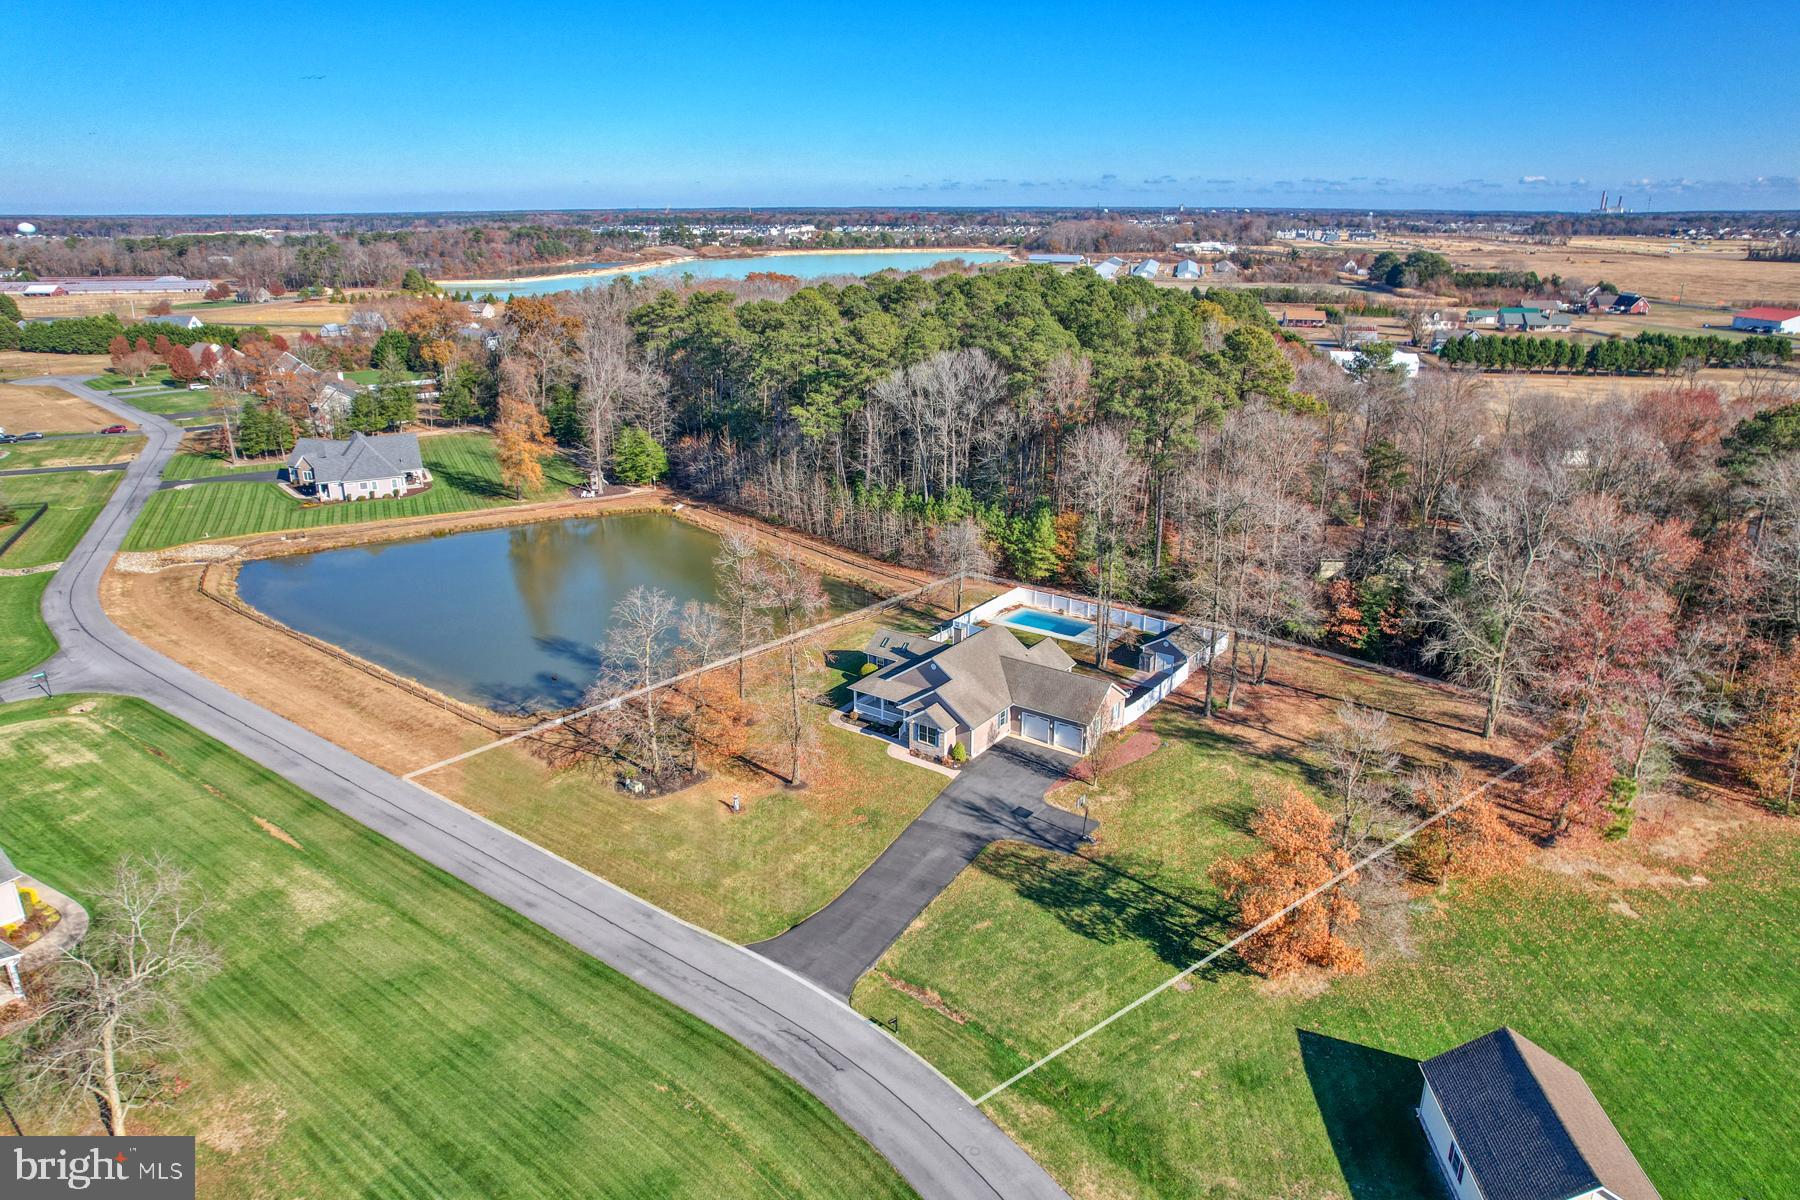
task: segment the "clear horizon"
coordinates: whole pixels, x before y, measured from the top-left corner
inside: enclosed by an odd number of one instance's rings
[[[144,22],[142,9],[102,0],[82,9],[80,29],[50,6],[11,15],[14,71],[0,82],[0,103],[20,115],[0,148],[0,211],[30,216],[332,214],[730,208],[1322,208],[1580,213],[1622,193],[1631,211],[1800,210],[1794,149],[1800,102],[1788,89],[1743,101],[1744,82],[1774,69],[1774,56],[1743,30],[1741,10],[1720,1],[1649,0],[1629,10],[1562,8],[1555,23],[1447,21],[1437,5],[1398,3],[1375,18],[1304,0],[1273,22],[1253,12],[1209,12],[1199,32],[1162,7],[1113,9],[1098,41],[1082,8],[1046,5],[1016,23],[977,22],[953,7],[915,6],[904,27],[804,10],[693,8],[666,29],[630,24],[638,11],[538,5],[527,20],[496,24],[491,7],[402,3],[355,16],[335,43],[321,26],[286,34],[254,20],[207,29],[202,49],[191,24]],[[110,28],[129,62],[29,69],[66,60],[72,41]]]

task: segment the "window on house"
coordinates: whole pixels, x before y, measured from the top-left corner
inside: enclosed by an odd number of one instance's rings
[[[1464,1161],[1457,1146],[1452,1142],[1447,1154],[1447,1161],[1452,1175],[1456,1182],[1460,1183],[1464,1180],[1465,1166]]]
[[[915,723],[913,727],[916,740],[925,745],[935,748],[941,746],[941,731],[931,726],[921,723]]]

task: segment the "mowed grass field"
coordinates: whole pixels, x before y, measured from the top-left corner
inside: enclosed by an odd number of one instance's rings
[[[162,473],[163,480],[187,480],[280,469],[286,462],[286,457],[282,456],[231,463],[221,454],[204,451],[183,451],[171,457]]]
[[[43,594],[53,575],[49,572],[25,576],[0,576],[0,680],[21,674],[42,662],[55,652],[57,643],[41,618],[41,602]]]
[[[77,898],[93,893],[122,854],[163,854],[191,871],[211,902],[204,933],[223,958],[222,971],[187,995],[180,1024],[191,1040],[178,1065],[187,1086],[173,1107],[146,1111],[135,1125],[144,1132],[196,1134],[201,1196],[566,1197],[885,1197],[911,1194],[887,1165],[819,1103],[763,1061],[614,972],[164,714],[134,700],[65,698],[0,708],[0,772],[7,781],[6,850],[23,868]],[[50,1133],[49,1120],[8,1095],[27,1132]]]
[[[74,472],[0,478],[0,491],[25,519],[43,505],[43,514],[0,557],[0,568],[12,569],[60,562],[71,552],[119,482],[120,472]],[[51,656],[57,645],[41,616],[41,599],[54,573],[45,572],[21,576],[0,576],[0,679],[24,672]],[[121,438],[62,443],[71,446],[116,446],[142,440]],[[28,444],[34,449],[57,446],[56,442]],[[0,528],[0,540],[12,534],[13,528]]]
[[[1659,888],[1608,883],[1598,869],[1571,876],[1533,869],[1478,890],[1424,895],[1411,904],[1411,947],[1389,952],[1360,977],[1268,983],[1227,960],[1151,1001],[988,1103],[987,1110],[1077,1195],[1438,1200],[1440,1193],[1413,1112],[1420,1086],[1417,1062],[1504,1024],[1513,1026],[1581,1070],[1665,1196],[1773,1200],[1793,1193],[1789,1131],[1800,1114],[1800,948],[1800,828],[1761,820],[1703,860],[1703,874],[1665,864]],[[1101,832],[1086,861],[994,846],[929,908],[855,991],[854,1005],[878,1020],[899,1019],[899,1035],[975,1097],[1197,960],[1228,934],[1228,910],[1205,874],[1215,856],[1249,849],[1248,819],[1258,798],[1308,775],[1304,752],[1258,756],[1167,707],[1154,722],[1163,743],[1147,757],[1102,778],[1096,810]]]
[[[0,446],[0,471],[19,469],[87,465],[129,461],[143,448],[145,441],[140,435],[117,435],[86,438],[57,438],[36,442],[23,442]]]
[[[0,478],[0,489],[11,503],[23,510],[44,503],[48,509],[0,558],[0,567],[12,568],[33,566],[65,559],[117,486],[123,472],[73,471]]]
[[[271,483],[205,485],[160,491],[150,499],[125,541],[124,550],[149,550],[200,540],[282,530],[315,528],[413,516],[435,515],[507,506],[517,501],[502,489],[490,435],[469,433],[425,437],[420,440],[422,459],[435,478],[432,488],[413,496],[306,506]],[[557,497],[584,479],[574,463],[559,457],[545,463],[545,486],[529,500]]]

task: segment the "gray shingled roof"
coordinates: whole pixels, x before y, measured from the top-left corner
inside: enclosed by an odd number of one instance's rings
[[[941,648],[945,644],[934,641],[926,635],[905,633],[884,627],[877,629],[863,647],[863,654],[888,658],[909,657],[918,658]]]
[[[1570,1200],[1603,1186],[1622,1200],[1660,1200],[1658,1193],[1578,1072],[1513,1030],[1504,1027],[1420,1064],[1422,1071],[1486,1200]]]
[[[317,438],[299,438],[287,462],[292,469],[303,459],[312,466],[315,482],[328,483],[391,479],[402,476],[405,472],[423,470],[417,436],[413,434],[386,434],[371,436],[357,432],[347,441]]]
[[[920,658],[907,659],[851,685],[851,691],[901,704],[944,705],[961,726],[975,727],[1013,704],[1086,725],[1101,711],[1114,684],[1106,680],[1072,673],[1073,660],[1050,638],[1027,648],[1004,626],[991,626],[953,645],[936,643],[934,652]]]

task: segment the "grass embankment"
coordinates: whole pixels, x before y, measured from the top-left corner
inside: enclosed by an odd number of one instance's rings
[[[820,748],[802,790],[790,790],[776,771],[788,769],[783,749],[752,733],[751,756],[771,770],[726,766],[702,784],[663,798],[644,799],[620,791],[608,765],[556,772],[518,745],[500,748],[420,780],[463,804],[673,913],[744,944],[779,934],[833,899],[924,809],[948,781],[943,775],[887,757],[884,743],[830,726],[827,705],[807,704],[803,716],[816,727]],[[831,632],[829,665],[815,664],[805,682],[814,695],[841,705],[873,623],[860,621]],[[780,665],[772,655],[752,669],[753,700],[773,703],[779,686],[769,678]],[[893,613],[883,620],[908,628],[925,627],[927,621]],[[741,796],[744,811],[733,816],[727,805],[732,794]]]
[[[51,572],[26,576],[0,576],[0,680],[21,674],[47,659],[56,651],[57,643],[41,617],[42,596],[52,577]]]
[[[0,708],[0,773],[8,779],[7,850],[21,866],[75,897],[90,895],[123,853],[163,853],[192,872],[212,901],[204,932],[223,957],[223,970],[186,999],[182,1023],[192,1042],[179,1063],[186,1088],[173,1108],[145,1112],[143,1132],[197,1134],[201,1195],[564,1196],[900,1196],[910,1194],[886,1164],[818,1102],[757,1057],[612,971],[161,712],[135,701],[101,697],[78,716],[66,698]],[[50,1133],[50,1126],[12,1094],[12,1108],[29,1133]]]
[[[435,478],[430,489],[412,496],[305,506],[271,482],[161,491],[150,499],[124,543],[125,550],[149,550],[205,539],[495,508],[519,503],[501,487],[491,436],[471,433],[421,438],[422,459]],[[585,478],[575,464],[559,456],[545,464],[546,485],[527,500],[559,498]]]
[[[1782,1132],[1800,1119],[1800,1099],[1785,1082],[1800,1070],[1800,895],[1789,882],[1800,865],[1800,833],[1765,826],[1707,860],[1709,883],[1623,891],[1536,870],[1468,894],[1422,898],[1413,907],[1413,956],[1390,954],[1362,977],[1273,986],[1228,963],[1163,994],[989,1103],[988,1110],[1072,1191],[1204,1197],[1326,1196],[1435,1200],[1439,1194],[1413,1114],[1420,1086],[1416,1062],[1507,1023],[1581,1069],[1664,1195],[1775,1198],[1790,1166]],[[993,846],[931,907],[856,990],[855,1005],[876,1018],[900,1017],[900,1036],[976,1096],[1199,958],[1226,936],[1228,911],[1205,875],[1211,860],[1250,847],[1246,822],[1259,795],[1309,771],[1301,745],[1261,755],[1168,705],[1153,718],[1162,746],[1101,780],[1100,835],[1088,862]]]

